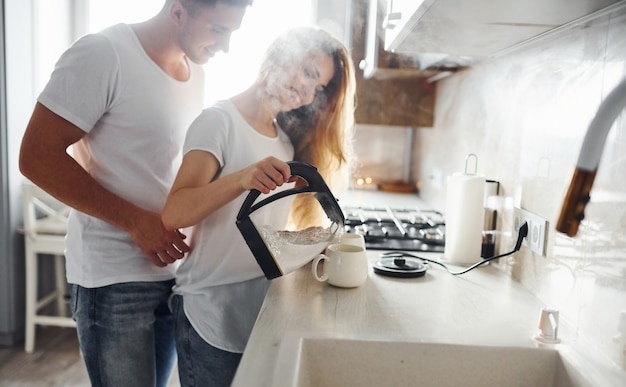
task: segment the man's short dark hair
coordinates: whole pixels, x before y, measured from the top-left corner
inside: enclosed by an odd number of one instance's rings
[[[189,14],[193,15],[197,11],[198,7],[203,6],[214,6],[219,3],[222,3],[233,6],[239,6],[244,7],[252,5],[254,0],[179,0],[185,8]]]

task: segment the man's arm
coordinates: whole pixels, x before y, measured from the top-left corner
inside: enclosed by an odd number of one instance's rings
[[[176,231],[167,231],[162,224],[160,214],[147,211],[121,198],[105,189],[92,178],[67,152],[68,147],[81,139],[86,133],[68,121],[57,115],[41,104],[37,103],[26,130],[22,141],[19,158],[19,167],[24,176],[59,200],[71,207],[114,225],[128,232],[136,243],[155,265],[162,267],[179,259],[189,250],[180,233]]]

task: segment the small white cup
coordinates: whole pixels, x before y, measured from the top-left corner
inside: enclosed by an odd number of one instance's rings
[[[312,267],[312,273],[315,279],[321,282],[328,281],[329,284],[339,287],[348,288],[357,287],[363,284],[368,277],[369,271],[369,265],[365,248],[359,246],[341,243],[337,243],[327,247],[324,254],[320,254],[313,260]],[[321,270],[322,274],[318,274],[320,263],[323,263]]]
[[[338,243],[358,246],[363,247],[365,250],[365,243],[364,236],[360,234],[352,233],[346,233],[342,234],[338,239],[336,243]]]

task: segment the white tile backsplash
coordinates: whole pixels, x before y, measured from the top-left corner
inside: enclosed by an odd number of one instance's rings
[[[549,36],[513,53],[484,62],[440,81],[438,85],[434,128],[417,129],[412,154],[412,178],[420,183],[420,197],[433,207],[445,212],[446,176],[464,170],[466,157],[470,152],[478,155],[478,172],[487,178],[500,181],[502,199],[499,204],[500,253],[510,250],[516,237],[511,234],[513,206],[520,206],[549,220],[548,257],[539,257],[522,248],[513,258],[500,260],[498,267],[520,281],[544,303],[560,309],[562,319],[572,326],[576,336],[563,339],[593,348],[624,369],[626,365],[626,355],[617,337],[620,314],[626,311],[626,114],[622,114],[611,129],[579,234],[572,239],[557,233],[554,227],[585,132],[600,103],[619,81],[626,76],[626,6],[617,11],[590,22]],[[404,128],[358,127],[355,146],[363,171],[375,178],[401,178]]]
[[[358,164],[354,173],[355,177],[370,177],[376,182],[401,181],[404,177],[404,168],[411,155],[407,155],[405,151],[406,135],[407,128],[401,127],[384,127],[373,125],[358,125],[354,143],[358,159]]]

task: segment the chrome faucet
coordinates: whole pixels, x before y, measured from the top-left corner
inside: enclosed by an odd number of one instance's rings
[[[626,77],[606,98],[601,104],[595,116],[588,127],[573,176],[562,207],[555,229],[572,237],[577,234],[580,223],[584,217],[584,210],[590,199],[590,192],[602,154],[608,133],[617,117],[626,106]]]

